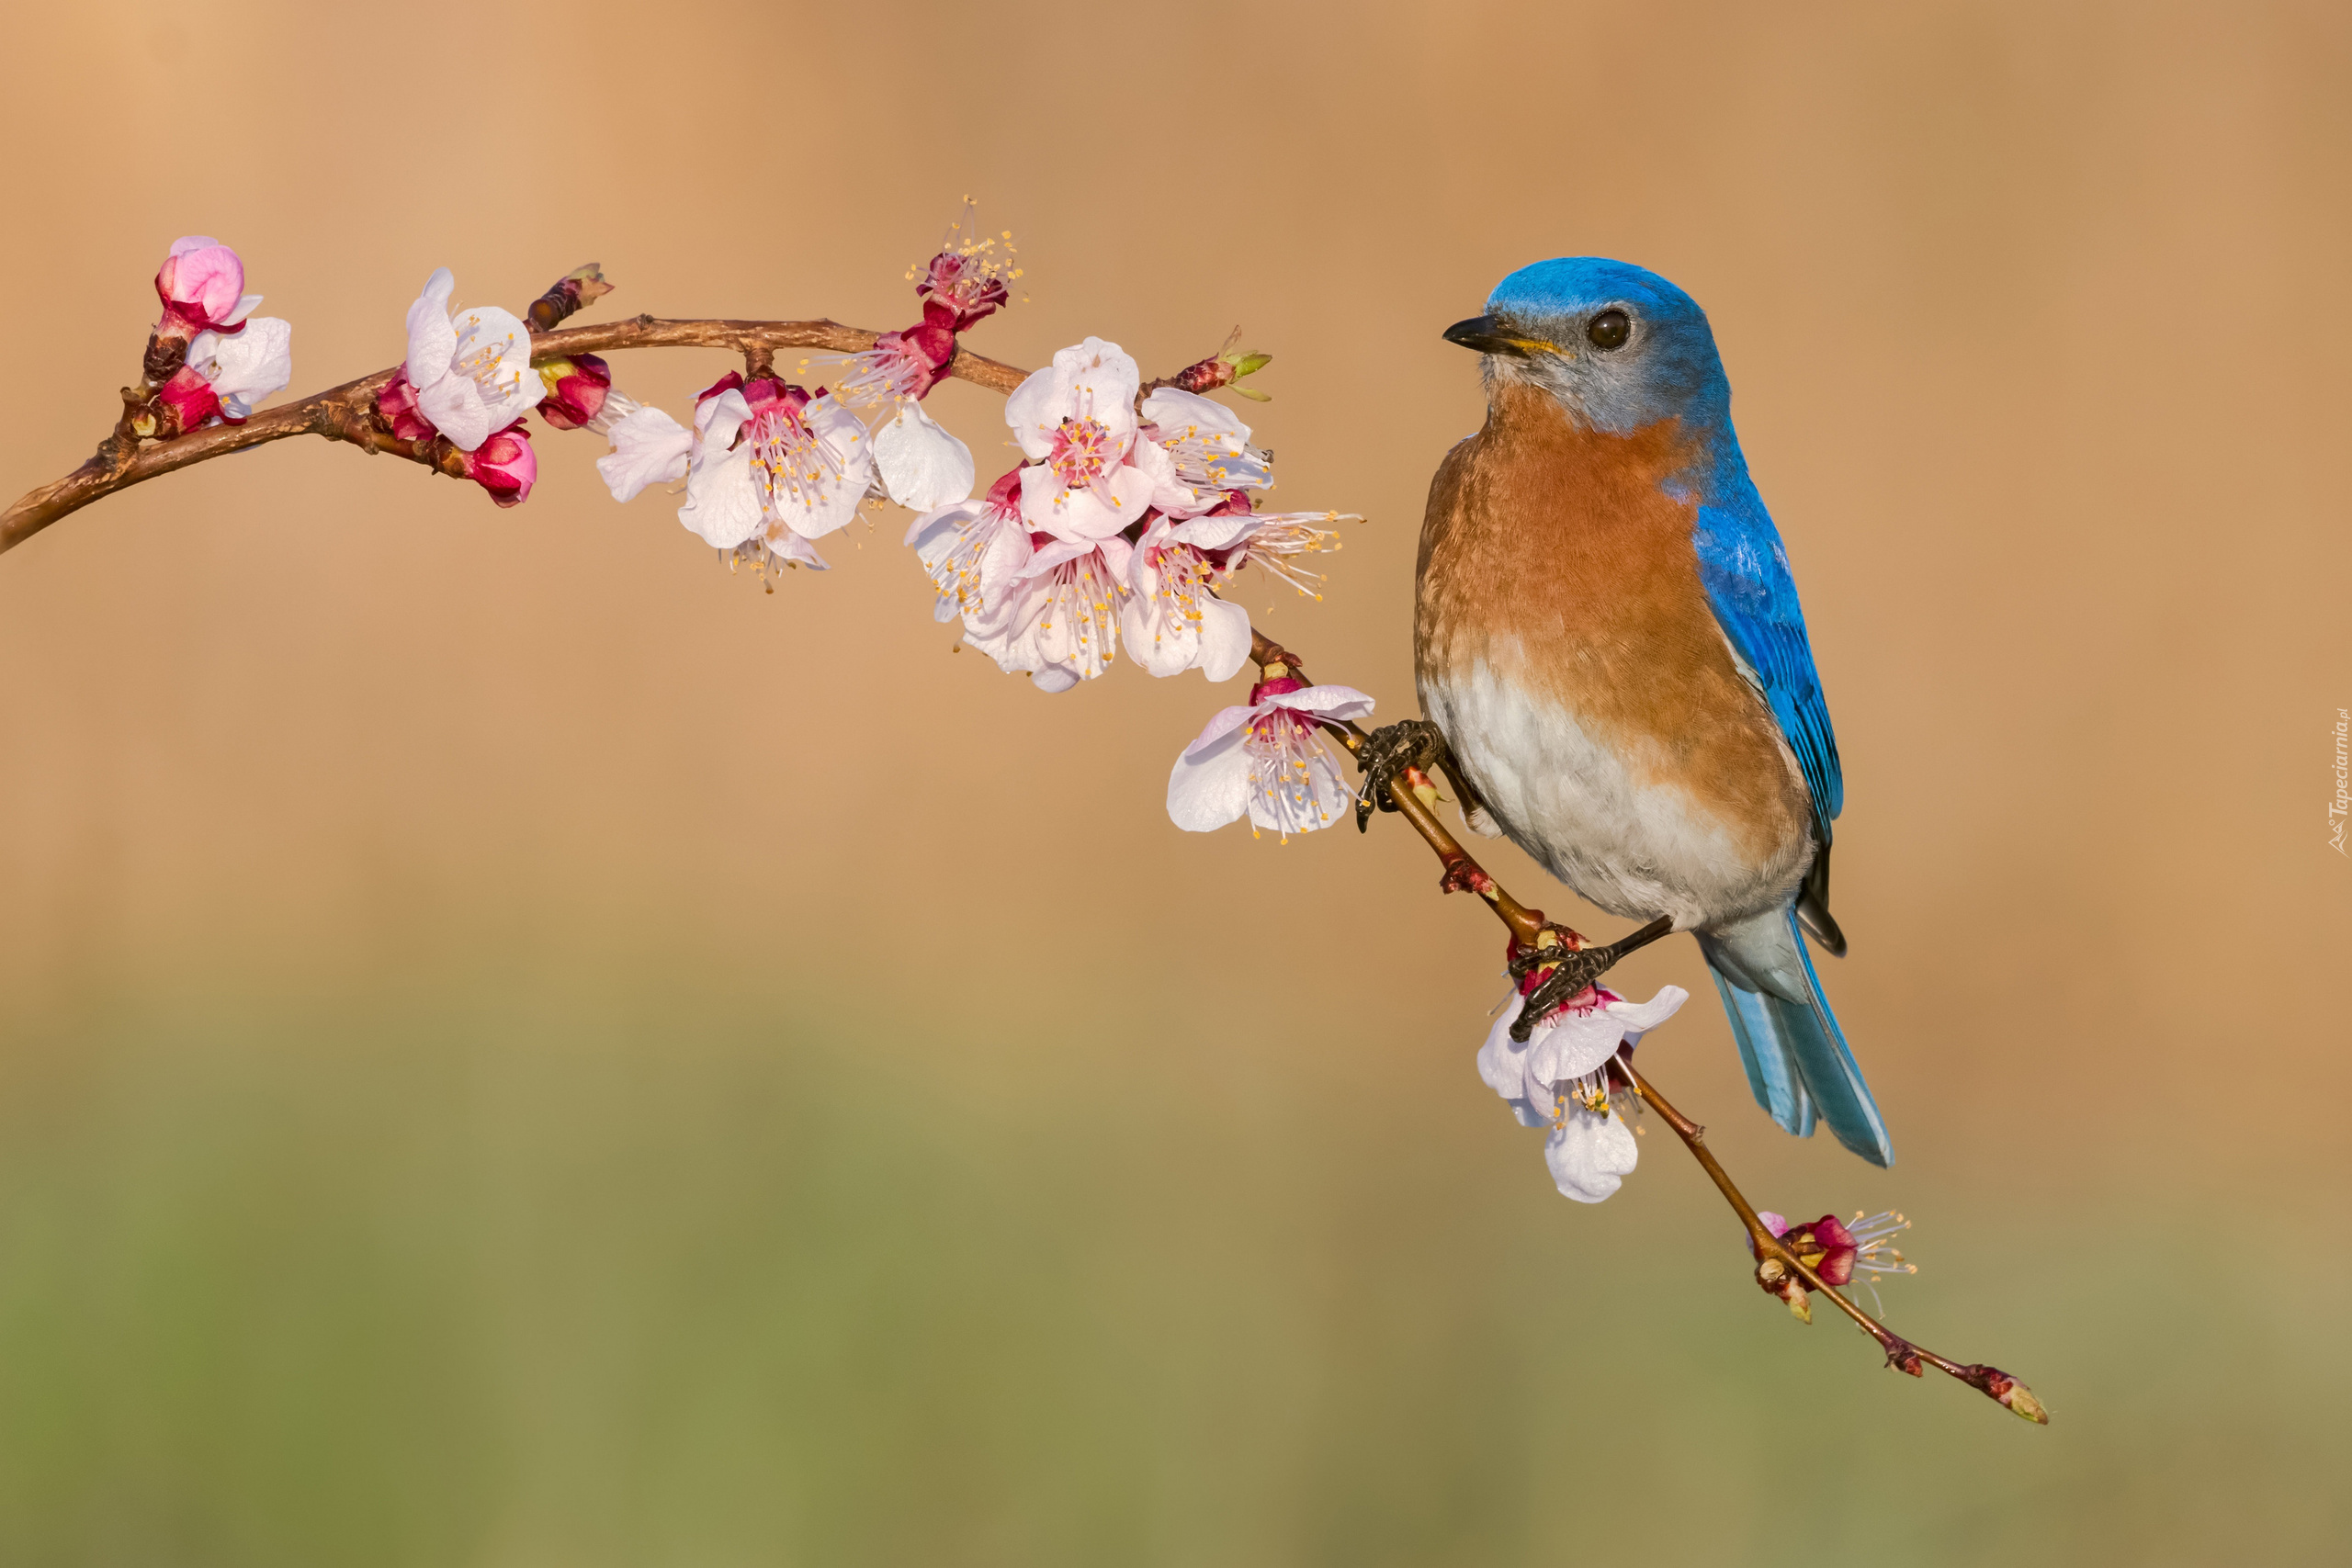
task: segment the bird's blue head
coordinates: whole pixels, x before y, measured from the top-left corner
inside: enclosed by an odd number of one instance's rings
[[[1482,353],[1490,388],[1499,382],[1529,382],[1553,393],[1576,417],[1598,429],[1622,434],[1672,417],[1694,432],[1728,428],[1729,389],[1707,318],[1697,303],[1672,282],[1638,265],[1601,257],[1563,257],[1531,265],[1504,277],[1487,299],[1486,314],[1454,324],[1444,336]]]

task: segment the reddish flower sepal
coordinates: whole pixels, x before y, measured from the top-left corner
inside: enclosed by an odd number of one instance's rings
[[[198,428],[215,417],[227,418],[213,385],[191,367],[182,366],[155,394],[156,419],[153,435],[165,440]],[[228,423],[242,423],[242,419]]]
[[[574,356],[539,361],[533,366],[549,394],[537,406],[537,411],[555,429],[572,430],[589,426],[602,412],[613,380],[607,363],[597,355],[582,354]]]
[[[396,372],[378,397],[378,411],[396,438],[412,441],[424,440],[437,434],[436,428],[421,412],[415,389],[403,369]]]
[[[481,486],[500,507],[511,507],[526,500],[535,482],[537,468],[535,451],[521,421],[490,436],[475,451],[456,453],[462,475]]]

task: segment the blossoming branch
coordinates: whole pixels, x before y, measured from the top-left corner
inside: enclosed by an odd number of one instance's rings
[[[1474,893],[1508,928],[1504,965],[1513,980],[1475,1058],[1477,1074],[1523,1125],[1544,1132],[1544,1163],[1562,1194],[1587,1204],[1606,1201],[1636,1168],[1645,1110],[1671,1128],[1742,1220],[1758,1284],[1808,1324],[1814,1297],[1826,1298],[1912,1376],[1931,1364],[2036,1423],[2048,1416],[2026,1386],[1993,1366],[1950,1361],[1894,1333],[1842,1288],[1916,1271],[1892,1246],[1901,1215],[1794,1223],[1750,1205],[1690,1122],[1634,1065],[1634,1048],[1688,999],[1675,986],[1639,1004],[1600,984],[1613,963],[1671,929],[1664,920],[1600,947],[1516,901],[1464,851],[1437,815],[1438,785],[1420,767],[1378,757],[1366,693],[1309,682],[1296,656],[1263,637],[1220,591],[1250,567],[1315,598],[1322,579],[1298,558],[1336,546],[1340,513],[1261,511],[1272,461],[1216,391],[1264,400],[1246,380],[1270,362],[1238,344],[1149,382],[1119,344],[1091,335],[1030,374],[970,353],[960,338],[1008,305],[1019,268],[1008,233],[981,234],[968,203],[937,254],[910,271],[921,320],[880,333],[830,321],[654,321],[562,327],[611,289],[594,265],[566,275],[519,316],[495,305],[461,305],[450,270],[435,270],[405,312],[403,362],[288,405],[259,407],[292,381],[291,324],[258,315],[237,252],[206,236],[172,244],[154,280],[163,309],[115,424],[88,462],[0,512],[0,551],[114,491],[229,452],[305,434],[399,457],[477,486],[502,508],[528,501],[540,461],[527,416],[602,440],[596,468],[617,502],[659,487],[678,499],[678,523],[728,562],[762,573],[827,569],[819,543],[885,500],[915,513],[904,537],[933,590],[935,618],[960,622],[966,643],[1050,694],[1105,676],[1121,652],[1157,678],[1197,671],[1215,682],[1258,666],[1246,702],[1222,708],[1174,759],[1166,807],[1179,828],[1206,831],[1243,819],[1285,839],[1385,810],[1401,815],[1440,858],[1442,888]],[[618,390],[605,352],[668,346],[729,347],[745,362],[698,394],[684,420]],[[973,452],[922,406],[950,376],[1001,391],[1020,462],[981,489]],[[775,354],[813,349],[794,380],[776,372]],[[1342,752],[1373,780],[1349,783]]]

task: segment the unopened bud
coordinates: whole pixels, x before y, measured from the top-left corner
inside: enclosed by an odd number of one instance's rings
[[[481,485],[499,507],[511,507],[526,501],[536,480],[536,457],[526,428],[520,422],[486,438],[473,452],[456,451],[454,461],[459,475]]]
[[[597,299],[612,291],[612,287],[603,279],[599,264],[589,264],[575,269],[555,284],[527,309],[530,329],[534,332],[548,332]]]
[[[1996,1368],[1979,1364],[1963,1369],[1960,1374],[1963,1381],[1977,1388],[2022,1418],[2039,1425],[2049,1425],[2049,1413],[2025,1384]]]
[[[1272,355],[1238,350],[1242,330],[1237,326],[1217,354],[1188,367],[1170,378],[1171,383],[1182,389],[1200,395],[1221,387],[1257,402],[1271,401],[1269,395],[1238,384],[1242,379],[1271,364]]]
[[[207,236],[190,236],[175,241],[155,277],[155,287],[165,311],[156,329],[159,336],[190,338],[202,331],[232,329],[260,303],[259,297],[243,297],[244,270],[236,252]]]
[[[548,394],[537,410],[555,429],[570,430],[589,427],[599,416],[608,397],[612,378],[607,363],[597,355],[583,354],[538,361],[533,365]]]

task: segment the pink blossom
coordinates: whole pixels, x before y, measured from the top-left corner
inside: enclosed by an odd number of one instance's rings
[[[978,613],[966,611],[967,642],[996,661],[1002,671],[1028,672],[1038,689],[1055,694],[1103,674],[1116,655],[1121,604],[1132,546],[1116,536],[1091,542],[1060,539],[1046,534],[1032,534],[1028,557],[978,605]]]
[[[243,296],[244,271],[237,253],[209,236],[186,236],[175,242],[154,281],[164,312],[156,329],[157,335],[185,341],[208,329],[232,333],[261,302],[261,296]]]
[[[1050,366],[1033,374],[1007,398],[1007,419],[1016,441],[1035,465],[1023,470],[1023,513],[1033,528],[1072,542],[1108,538],[1142,521],[1156,490],[1152,475],[1128,463],[1139,426],[1134,405],[1141,377],[1134,360],[1116,345],[1090,336],[1081,344],[1057,352]]]
[[[1016,468],[997,479],[984,497],[935,509],[914,520],[904,541],[915,549],[935,592],[934,618],[942,623],[963,615],[968,622],[987,620],[987,605],[1002,602],[1006,590],[1024,574],[1035,553],[1030,533],[1019,513],[1020,469]]]
[[[1215,540],[1211,547],[1228,545],[1251,524],[1246,513],[1236,517],[1180,521],[1154,512],[1133,553],[1128,577],[1130,594],[1123,605],[1122,631],[1132,657],[1154,676],[1165,677],[1197,668],[1216,682],[1231,678],[1247,660],[1252,641],[1250,616],[1241,607],[1220,599],[1212,590],[1221,572],[1200,538]]]
[[[1018,467],[998,479],[984,498],[939,508],[915,520],[905,539],[922,561],[937,594],[934,614],[941,622],[962,616],[967,644],[988,655],[1006,672],[1028,672],[1038,689],[1056,694],[1104,672],[1115,656],[1132,547],[1125,538],[1071,541],[1031,529],[1020,512],[1023,478],[1030,469]]]
[[[747,382],[731,371],[699,398],[680,523],[716,547],[764,566],[773,558],[824,569],[811,541],[847,525],[868,491],[874,457],[862,423],[827,392],[810,393],[770,376]]]
[[[1322,724],[1363,717],[1374,711],[1374,699],[1355,689],[1332,685],[1307,687],[1284,676],[1253,685],[1248,705],[1224,708],[1182,752],[1170,773],[1167,806],[1173,823],[1185,830],[1208,831],[1249,815],[1254,829],[1270,829],[1283,835],[1317,830],[1346,816],[1353,795],[1323,739]]]
[[[452,312],[453,276],[446,266],[434,273],[406,315],[407,356],[401,368],[414,393],[413,414],[462,450],[474,450],[493,433],[504,431],[545,397],[544,385],[532,369],[528,331],[518,318],[496,306],[472,307]]]
[[[1679,987],[1663,987],[1648,1003],[1634,1004],[1605,987],[1590,987],[1553,1010],[1522,1045],[1511,1040],[1510,1032],[1542,974],[1539,970],[1523,978],[1490,1031],[1476,1057],[1480,1076],[1511,1108],[1522,1125],[1546,1128],[1545,1160],[1562,1194],[1581,1202],[1600,1202],[1615,1192],[1638,1162],[1638,1142],[1611,1103],[1608,1065],[1622,1047],[1629,1048],[1676,1011],[1689,995]]]
[[[1198,514],[1223,505],[1229,492],[1264,488],[1272,484],[1270,455],[1250,445],[1250,428],[1228,409],[1210,399],[1173,388],[1159,388],[1141,402],[1142,434],[1168,457],[1153,498],[1155,507],[1179,519]]]
[[[520,421],[487,437],[471,451],[458,450],[465,476],[481,486],[500,507],[511,507],[526,500],[536,479],[536,455],[524,423]]]

